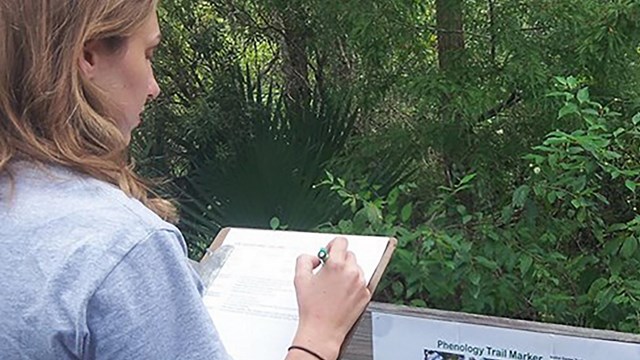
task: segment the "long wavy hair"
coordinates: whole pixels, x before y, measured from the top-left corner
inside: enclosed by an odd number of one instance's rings
[[[176,210],[172,203],[152,194],[146,181],[136,175],[128,155],[126,140],[107,111],[109,99],[80,71],[79,62],[88,41],[105,41],[114,52],[127,46],[127,38],[134,33],[156,9],[157,0],[2,0],[0,4],[0,174],[10,173],[9,165],[16,159],[61,165],[116,185],[130,196],[139,200],[161,217],[170,221],[176,221]]]

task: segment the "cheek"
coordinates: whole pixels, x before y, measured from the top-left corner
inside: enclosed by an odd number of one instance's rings
[[[142,109],[147,101],[148,93],[148,71],[145,66],[136,66],[134,67],[130,67],[123,75],[125,76],[124,81],[124,90],[121,95],[125,108],[124,110],[131,115],[135,113],[138,114]]]
[[[139,91],[146,86],[149,70],[148,62],[144,54],[138,54],[137,51],[131,51],[125,60],[122,73],[125,87],[130,91]],[[130,97],[133,94],[129,94]]]
[[[137,64],[133,67],[128,75],[128,84],[131,89],[140,92],[141,96],[147,96],[146,92],[148,87],[150,71],[146,58],[145,61]]]

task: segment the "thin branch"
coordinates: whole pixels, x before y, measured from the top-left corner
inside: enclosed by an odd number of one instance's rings
[[[516,105],[522,101],[521,93],[517,89],[510,94],[508,98],[493,108],[487,111],[478,117],[477,122],[483,122],[487,120],[495,117],[503,111]]]
[[[490,53],[492,64],[496,65],[495,64],[496,56],[496,45],[495,22],[495,18],[494,5],[493,0],[488,0],[489,9],[489,13],[490,31],[491,32],[490,37],[491,48],[490,49]]]
[[[223,6],[213,2],[219,13],[225,14],[231,17],[235,15],[240,20],[246,25],[258,31],[266,34],[273,33],[283,36],[284,32],[282,28],[275,25],[260,12],[257,15],[263,23],[265,25],[261,25],[250,13],[246,8],[239,7],[236,2],[228,0],[224,2],[227,6],[226,11],[220,10]]]

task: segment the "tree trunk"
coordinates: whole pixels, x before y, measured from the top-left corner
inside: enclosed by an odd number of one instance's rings
[[[284,28],[282,49],[283,57],[283,71],[285,83],[286,99],[288,108],[295,113],[300,114],[309,104],[310,97],[309,74],[308,68],[309,62],[307,51],[307,33],[304,21],[304,15],[295,9],[287,8],[282,15],[283,24]]]
[[[463,0],[436,0],[436,17],[438,53],[439,66],[441,70],[447,72],[455,67],[456,60],[465,48],[465,44],[463,28]]]
[[[464,0],[436,0],[436,17],[438,61],[440,70],[449,84],[459,84],[460,71],[462,67],[460,63],[463,59],[463,53],[465,49],[465,42],[463,24],[463,12]],[[450,187],[456,184],[458,180],[468,169],[462,164],[456,161],[457,156],[465,146],[467,133],[465,125],[459,115],[450,104],[455,92],[450,90],[442,94],[440,100],[440,112],[443,134],[441,148],[444,175]],[[473,201],[469,193],[463,192],[457,197],[471,212]]]

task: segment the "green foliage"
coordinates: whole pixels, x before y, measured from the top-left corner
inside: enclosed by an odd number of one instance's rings
[[[375,186],[357,182],[352,183],[330,176],[324,183],[343,198],[353,214],[325,230],[338,232],[381,234],[398,237],[399,245],[376,299],[383,301],[577,325],[631,331],[640,331],[640,263],[639,259],[640,217],[637,213],[636,182],[640,174],[640,163],[637,151],[640,138],[640,114],[630,120],[590,99],[588,89],[580,88],[575,78],[558,78],[561,90],[551,95],[564,100],[558,117],[574,117],[584,124],[573,132],[553,131],[524,160],[530,164],[530,176],[512,192],[508,204],[490,213],[469,211],[460,201],[460,193],[476,191],[476,174],[467,175],[452,187],[440,187],[438,198],[427,206],[414,198],[415,185],[395,187],[386,197],[375,196]]]
[[[393,234],[401,244],[376,297],[383,301],[638,332],[638,230],[638,127],[640,105],[639,22],[640,3],[632,0],[598,1],[502,0],[461,2],[463,37],[455,56],[445,56],[438,47],[441,35],[455,33],[457,29],[439,29],[436,3],[407,0],[381,0],[341,2],[262,0],[162,0],[160,13],[164,38],[155,66],[164,93],[150,109],[142,130],[134,137],[134,155],[143,174],[169,177],[169,190],[181,203],[184,216],[180,225],[188,237],[192,257],[196,257],[219,226],[232,224],[279,228],[311,228],[324,221],[323,229],[352,233]],[[286,106],[307,110],[293,117]],[[268,86],[255,84],[246,79],[268,79]],[[288,92],[299,85],[302,97]],[[325,175],[325,169],[341,176]]]
[[[202,161],[199,154],[216,152],[222,155],[245,130],[249,122],[244,105],[244,90],[239,61],[232,46],[233,42],[225,35],[225,23],[215,14],[212,4],[205,0],[169,0],[161,2],[159,13],[163,37],[161,45],[155,55],[153,67],[162,91],[159,98],[150,105],[141,128],[136,134],[133,145],[134,153],[143,172],[149,175],[181,178],[192,169],[192,161]],[[213,138],[221,139],[220,133],[229,135],[221,142],[209,141]]]
[[[357,114],[348,100],[343,97],[338,101],[331,97],[315,98],[310,107],[299,113],[289,111],[280,97],[270,88],[265,92],[260,81],[253,84],[247,76],[245,107],[253,121],[247,131],[248,135],[234,142],[227,157],[222,158],[216,153],[200,153],[198,158],[192,159],[193,169],[185,179],[187,196],[183,202],[184,218],[188,236],[198,236],[208,225],[209,231],[204,234],[211,237],[220,227],[230,226],[243,227],[279,227],[282,222],[292,229],[307,229],[329,220],[336,214],[337,199],[330,196],[329,191],[312,186],[320,181],[324,164],[344,149],[344,144],[351,134]],[[208,141],[224,141],[225,134],[220,134],[220,139],[211,137]]]
[[[540,238],[550,238],[567,259],[567,270],[576,289],[573,300],[578,309],[585,312],[586,326],[609,327],[613,324],[618,328],[628,331],[637,331],[640,309],[637,299],[640,290],[637,281],[640,264],[637,250],[639,230],[636,224],[640,221],[637,211],[636,182],[640,176],[640,161],[637,149],[640,142],[640,115],[635,115],[630,121],[609,108],[591,100],[587,88],[580,88],[574,78],[558,79],[564,90],[551,95],[563,98],[564,104],[559,113],[559,117],[570,116],[578,118],[585,124],[580,128],[571,132],[555,131],[548,135],[542,145],[535,147],[536,152],[525,157],[531,162],[533,173],[531,178],[532,198],[540,222],[547,227],[540,229]]]

